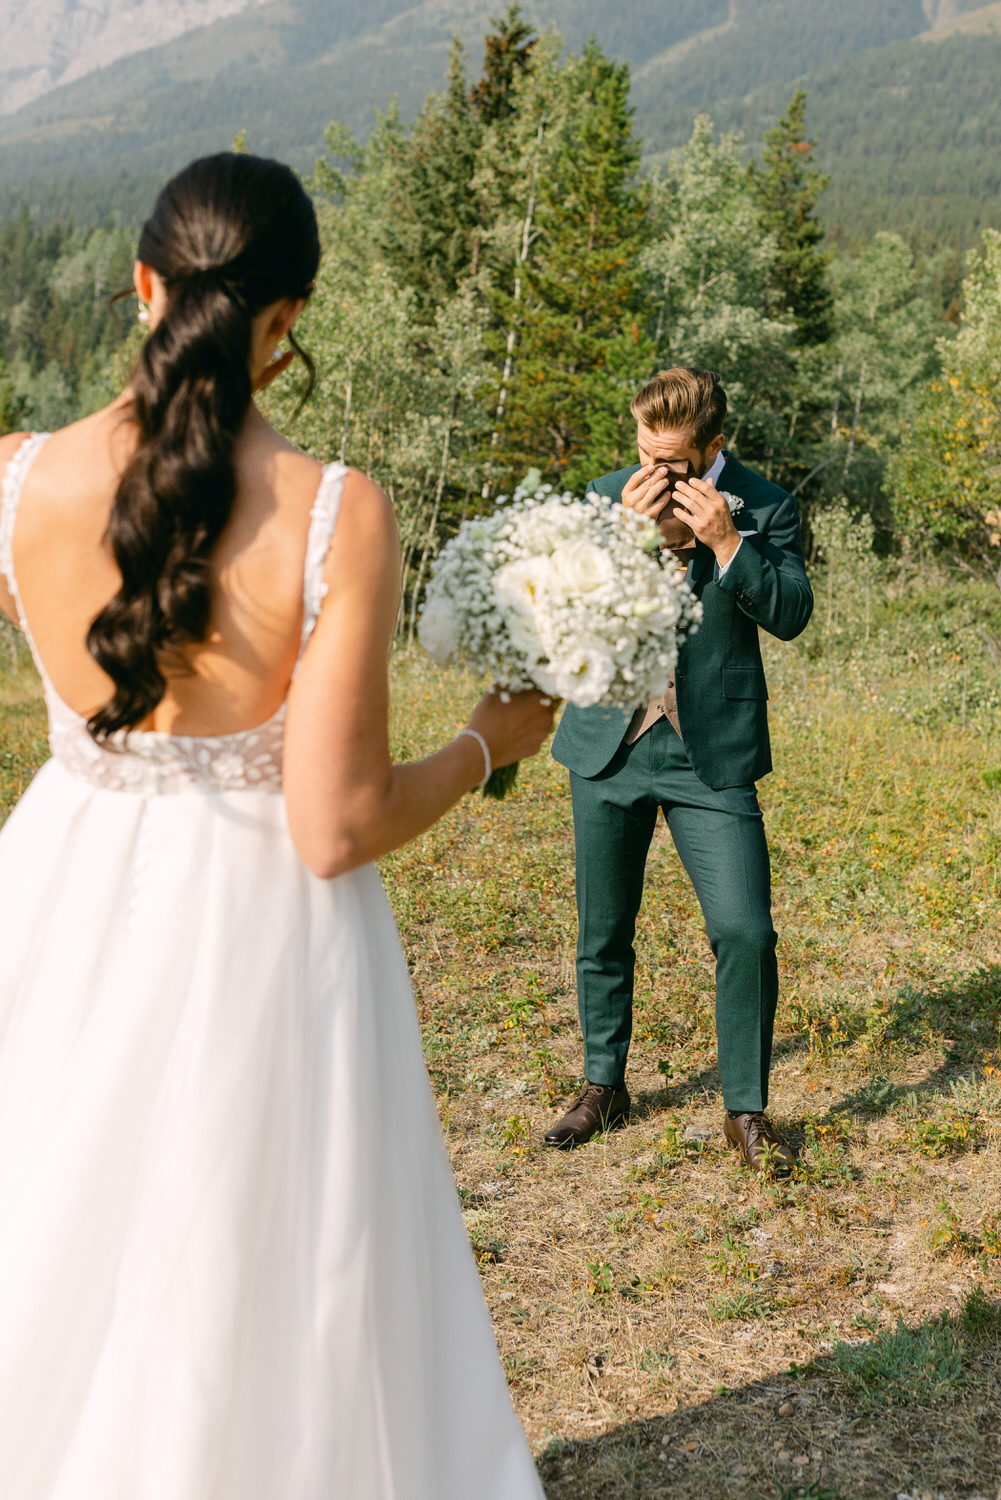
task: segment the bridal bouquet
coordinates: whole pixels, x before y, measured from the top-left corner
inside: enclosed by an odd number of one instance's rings
[[[488,675],[501,695],[534,688],[584,708],[598,704],[631,712],[666,691],[682,637],[696,628],[702,610],[671,556],[662,557],[657,525],[595,495],[580,499],[543,486],[532,496],[521,488],[491,515],[466,521],[436,559],[419,625],[420,643],[439,666],[461,661],[478,674]],[[503,797],[515,778],[516,766],[495,771],[484,788],[486,794]]]

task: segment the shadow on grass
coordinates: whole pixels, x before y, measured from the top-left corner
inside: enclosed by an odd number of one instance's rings
[[[1001,1439],[996,1420],[1001,1364],[1001,1305],[975,1290],[960,1313],[908,1327],[901,1322],[867,1340],[836,1344],[833,1351],[787,1373],[731,1389],[647,1420],[632,1420],[589,1440],[553,1440],[537,1460],[548,1500],[707,1500],[789,1500],[801,1496],[821,1500],[861,1500],[932,1493],[947,1500],[995,1500],[1001,1478]],[[665,1381],[665,1405],[671,1388]]]
[[[903,1087],[893,1084],[874,1066],[872,1077],[815,1118],[785,1116],[781,1128],[798,1152],[808,1143],[809,1131],[837,1125],[848,1118],[877,1119],[897,1109],[912,1095],[918,1108],[927,1100],[928,1112],[963,1078],[975,1083],[982,1076],[989,1049],[1001,1046],[1001,965],[989,965],[949,982],[925,989],[906,987],[878,1014],[860,1009],[845,1039],[849,1048],[869,1030],[875,1039],[874,1065],[880,1056],[878,1048],[912,1045],[915,1050],[926,1048],[932,1039],[953,1032],[946,1061],[923,1079]],[[631,1115],[634,1121],[655,1119],[659,1115],[709,1106],[718,1109],[721,1134],[723,1109],[720,1074],[714,1064],[680,1077],[671,1077],[666,1088],[640,1089],[632,1094]],[[772,1051],[774,1060],[789,1059],[808,1052],[814,1039],[806,1028],[779,1040]],[[982,1149],[984,1140],[973,1134],[962,1146],[963,1153]]]

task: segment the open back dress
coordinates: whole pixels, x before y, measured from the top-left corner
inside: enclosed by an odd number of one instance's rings
[[[255,730],[213,738],[130,731],[102,747],[55,692],[34,646],[14,575],[17,504],[42,435],[27,438],[7,467],[0,504],[0,563],[45,689],[52,752],[0,832],[0,1494],[4,1500],[541,1500],[542,1491],[505,1383],[430,1092],[406,967],[390,909],[374,865],[325,881],[310,875],[291,843],[281,785],[284,708]],[[344,469],[326,467],[312,513],[304,570],[303,649],[319,614]]]

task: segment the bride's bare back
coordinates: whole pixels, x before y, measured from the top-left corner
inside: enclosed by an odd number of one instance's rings
[[[286,696],[300,641],[304,559],[310,511],[323,470],[280,437],[252,407],[234,453],[237,487],[230,520],[213,554],[210,627],[205,643],[183,648],[162,663],[167,682],[166,695],[139,728],[171,733],[210,736],[243,731],[271,717]],[[120,576],[105,537],[118,478],[134,448],[135,436],[123,402],[54,434],[31,466],[20,504],[14,539],[14,556],[24,613],[56,693],[81,716],[88,717],[109,699],[114,685],[92,657],[85,642],[91,621],[119,589]],[[0,440],[0,466],[17,446],[19,437]],[[353,475],[351,489],[367,486],[361,475]]]
[[[394,517],[382,490],[354,470],[346,475],[335,534],[323,573],[328,595],[291,690],[289,684],[300,646],[306,540],[322,467],[286,443],[252,406],[235,449],[236,494],[229,521],[213,553],[210,622],[206,640],[162,662],[168,690],[140,728],[201,737],[236,733],[263,723],[288,699],[283,780],[290,830],[303,859],[316,874],[333,876],[371,860],[421,833],[469,789],[481,774],[482,758],[475,740],[461,737],[420,762],[394,766],[390,755],[387,660],[399,597],[399,549]],[[72,710],[87,717],[110,698],[112,683],[88,653],[89,624],[119,588],[120,576],[105,536],[116,486],[134,443],[122,400],[94,416],[54,434],[33,462],[22,496],[14,537],[14,560],[24,614],[53,688]],[[470,722],[488,742],[495,766],[535,754],[551,725],[552,709],[534,693],[505,704],[490,694],[478,705]],[[1,478],[24,435],[0,438]],[[0,608],[16,620],[15,605],[0,579]]]

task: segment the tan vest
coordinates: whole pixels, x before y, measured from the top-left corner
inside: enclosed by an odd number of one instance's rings
[[[625,743],[632,745],[657,722],[662,718],[667,718],[680,738],[681,732],[677,706],[675,679],[672,673],[666,690],[662,697],[651,700],[646,707],[642,707],[636,710],[625,735]],[[682,566],[686,565],[691,551],[691,547],[671,545],[670,549]]]

